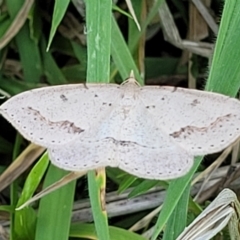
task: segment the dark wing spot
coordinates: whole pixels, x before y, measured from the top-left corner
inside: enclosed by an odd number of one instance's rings
[[[61,94],[60,97],[64,102],[68,101],[67,97],[63,94]]]
[[[191,105],[194,106],[198,106],[196,105],[200,104],[200,101],[197,99],[196,99],[192,101]]]

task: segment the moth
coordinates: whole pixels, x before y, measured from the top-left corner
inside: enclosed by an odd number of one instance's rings
[[[0,113],[29,141],[47,148],[51,162],[58,167],[70,171],[84,171],[108,166],[117,167],[136,176],[148,179],[171,179],[179,177],[187,173],[193,164],[194,157],[217,152],[222,150],[239,138],[240,134],[240,102],[236,99],[216,93],[196,90],[161,86],[140,86],[131,75],[122,85],[112,84],[74,84],[46,87],[35,89],[21,93],[11,98],[0,106]]]

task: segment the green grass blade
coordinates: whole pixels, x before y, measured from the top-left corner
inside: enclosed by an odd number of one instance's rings
[[[202,158],[198,157],[197,159],[196,157],[194,164],[192,168],[188,173],[188,174],[182,177],[172,181],[171,182],[168,188],[164,202],[162,210],[156,223],[154,232],[152,236],[152,240],[158,239],[157,238],[159,234],[163,229],[163,228],[167,222],[173,212],[179,201],[186,188],[188,187],[193,175],[196,171],[201,162]]]
[[[86,3],[86,20],[87,34],[88,36],[87,41],[88,45],[87,52],[88,59],[87,66],[87,82],[109,82],[110,66],[110,55],[111,33],[111,26],[112,4],[112,0],[101,0],[103,1],[87,0]],[[105,203],[104,195],[105,193],[105,171],[90,171],[88,174],[88,182],[90,199],[94,221],[98,239],[103,240],[108,240],[110,239],[109,235],[108,222],[106,211],[104,207]]]
[[[12,24],[12,21],[10,20],[13,20],[8,18],[10,17],[6,14],[1,14],[0,19],[0,39],[2,42],[2,38],[11,24]]]
[[[111,21],[112,11],[111,13],[112,6],[112,2],[109,0],[96,1],[92,0],[86,2],[86,12],[87,34],[88,38],[87,39],[88,43],[87,54],[88,58],[87,73],[87,82],[109,82],[110,64],[110,55],[111,33]]]
[[[117,24],[115,19],[113,17],[112,20],[112,36],[111,51],[113,60],[123,80],[130,76],[129,75],[131,70],[134,70],[134,72],[136,79],[140,82],[138,83],[143,84],[142,78],[140,76],[136,65],[131,54],[127,45]]]
[[[239,14],[235,14],[240,11],[240,2],[235,0],[236,1],[226,1],[222,17],[218,36],[209,76],[208,81],[206,85],[206,89],[211,91],[215,91],[226,94],[231,95],[235,95],[239,88],[240,84],[240,78],[235,76],[239,76],[239,65],[238,61],[233,61],[233,56],[235,60],[240,58],[240,51],[236,50],[232,47],[233,43],[236,46],[239,42],[239,37],[234,38],[238,33],[239,24],[238,26],[237,22],[239,22]],[[174,208],[177,204],[183,192],[190,180],[194,171],[192,168],[191,172],[179,180],[175,180],[170,184],[165,201],[162,211],[157,222],[154,234],[152,239],[156,239],[158,235],[163,228]],[[195,162],[195,166],[200,163],[199,157]],[[173,200],[174,198],[174,202],[170,202]]]
[[[53,85],[61,84],[65,84],[68,83],[67,80],[62,72],[56,63],[53,57],[52,56],[50,51],[47,52],[46,49],[46,42],[44,38],[42,38],[40,43],[40,47],[41,51],[43,64],[44,68],[44,72],[47,77],[48,82]]]
[[[105,171],[89,171],[88,174],[88,179],[89,193],[92,211],[96,230],[98,238],[98,239],[102,240],[106,239],[106,240],[110,239],[109,234],[108,223],[107,214],[105,206],[105,188],[106,182]]]
[[[0,76],[0,88],[2,89],[12,96],[13,95],[15,95],[24,91],[32,89],[38,87],[36,86],[39,86],[34,83],[21,82],[15,79],[10,79],[4,78]]]
[[[180,233],[182,232],[186,225],[187,220],[188,204],[189,197],[190,193],[190,187],[191,189],[190,182],[187,187],[185,189],[177,205],[167,223],[166,228],[164,232],[164,235],[163,240],[175,240]]]
[[[81,45],[78,44],[72,41],[71,40],[71,45],[73,49],[74,53],[76,57],[80,63],[81,65],[81,69],[86,69],[87,67],[87,55],[86,48]]]
[[[235,96],[239,90],[240,84],[240,60],[240,49],[239,45],[240,33],[239,29],[240,23],[240,1],[236,0],[230,1],[225,1],[225,3],[216,44],[209,75],[206,86],[206,90],[211,91],[219,92],[231,96]]]
[[[132,190],[128,196],[130,198],[131,198],[144,194],[150,189],[156,186],[159,182],[159,180],[142,180],[144,181],[139,184]]]
[[[23,208],[25,209],[15,211],[14,220],[14,230],[19,239],[27,240],[28,239],[30,240],[34,238],[36,225],[37,213],[30,207]],[[31,198],[39,185],[42,178],[45,173],[47,167],[49,163],[49,160],[47,154],[44,154],[42,157],[35,165],[32,169],[28,176],[26,180],[23,188],[22,193],[18,201],[16,208],[23,204],[24,203]]]
[[[144,78],[145,74],[144,57],[145,59],[144,53],[145,55],[145,41],[144,37],[145,33],[146,32],[140,32],[134,20],[130,18],[128,18],[128,45],[130,49],[134,45],[132,44],[136,44],[135,40],[135,36],[139,35],[141,33],[141,38],[139,38],[138,43],[137,41],[137,46],[134,46],[134,49],[136,49],[132,54],[136,64],[137,65],[142,77]],[[146,5],[147,5],[146,1],[142,0],[131,0],[131,3],[133,7],[136,17],[140,24],[145,20]],[[133,43],[132,42],[133,39]]]
[[[65,14],[70,1],[71,0],[56,0],[55,2],[53,15],[53,19],[50,32],[50,35],[47,47],[47,52],[49,49],[51,44],[57,29]]]
[[[98,238],[95,232],[95,226],[92,224],[73,223],[70,230],[70,236],[72,237],[88,239],[95,239],[97,240]],[[111,226],[109,226],[110,238],[112,240],[147,240],[141,236],[127,230]]]
[[[68,239],[72,212],[73,199],[75,190],[75,185],[76,181],[72,181],[74,182],[69,183],[63,187],[55,191],[44,197],[40,200],[40,204],[38,212],[37,226],[36,231],[35,240],[51,240],[55,239],[60,240],[64,240]],[[51,165],[47,173],[44,183],[44,188],[57,181],[66,175],[66,171],[56,168],[55,166]]]
[[[49,163],[49,159],[47,153],[45,153],[35,165],[31,170],[27,177],[26,181],[25,181],[24,185],[20,198],[19,197],[18,203],[16,207],[19,207],[33,196],[43,177],[45,173]]]
[[[153,5],[151,9],[150,10],[145,22],[142,23],[141,28],[141,32],[140,32],[134,36],[131,40],[131,45],[129,45],[130,52],[132,53],[134,52],[138,42],[142,35],[145,30],[146,32],[147,27],[152,20],[158,12],[159,8],[163,2],[165,0],[156,0]]]
[[[21,60],[22,68],[23,68],[24,76],[25,81],[30,82],[38,82],[42,74],[42,66],[40,54],[38,46],[36,41],[30,38],[30,30],[27,22],[26,22],[18,33],[15,38],[20,56]],[[14,17],[22,6],[22,1],[8,0],[6,1],[8,8],[9,12],[12,18],[13,17]]]
[[[16,206],[18,199],[18,180],[14,180],[16,181],[13,181],[10,187],[11,207],[15,207]],[[13,151],[13,160],[16,159],[20,152],[20,148],[22,141],[22,137],[18,134],[17,133],[16,138]],[[10,233],[11,231],[10,238],[12,240],[12,239],[14,240],[16,236],[16,232],[14,228],[15,214],[15,212],[12,212],[10,216],[10,222],[11,220],[10,229]]]

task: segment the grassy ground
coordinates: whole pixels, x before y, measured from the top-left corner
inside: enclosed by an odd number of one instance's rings
[[[207,3],[200,13],[194,4],[179,0],[165,1],[161,0],[155,1],[132,0],[131,3],[141,28],[141,32],[129,12],[126,3],[122,0],[115,7],[110,0],[86,0],[86,6],[79,1],[56,0],[58,1],[6,0],[2,5],[0,19],[0,88],[1,94],[7,98],[23,91],[47,85],[90,82],[111,82],[120,83],[129,76],[130,71],[134,70],[136,77],[140,84],[170,85],[202,89],[219,92],[233,97],[237,95],[240,84],[240,53],[239,42],[240,4],[238,0],[224,1],[201,1]],[[12,240],[88,239],[114,240],[129,239],[175,239],[192,220],[205,208],[207,200],[212,200],[222,188],[229,187],[238,192],[237,184],[233,182],[239,175],[237,168],[226,177],[226,173],[232,168],[231,163],[238,161],[238,149],[234,146],[231,160],[228,154],[208,156],[202,162],[202,157],[196,158],[192,170],[183,177],[170,181],[158,181],[139,179],[118,169],[110,168],[92,171],[43,198],[29,207],[18,211],[14,209],[27,201],[35,194],[68,174],[50,164],[44,149],[28,142],[15,131],[11,125],[1,118],[0,141],[0,225],[4,227],[2,231]],[[218,163],[214,173],[209,173],[213,162]],[[105,188],[107,192],[106,212],[103,199]],[[195,172],[201,173],[200,177],[196,178]],[[226,167],[219,168],[223,161]],[[2,104],[6,99],[0,98]],[[88,223],[89,219],[95,223]]]

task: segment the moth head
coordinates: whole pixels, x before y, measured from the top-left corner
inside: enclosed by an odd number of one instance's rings
[[[140,85],[136,79],[135,80],[134,72],[132,69],[129,76],[121,85],[125,85],[129,87],[131,85],[137,87],[135,86],[140,86]]]

